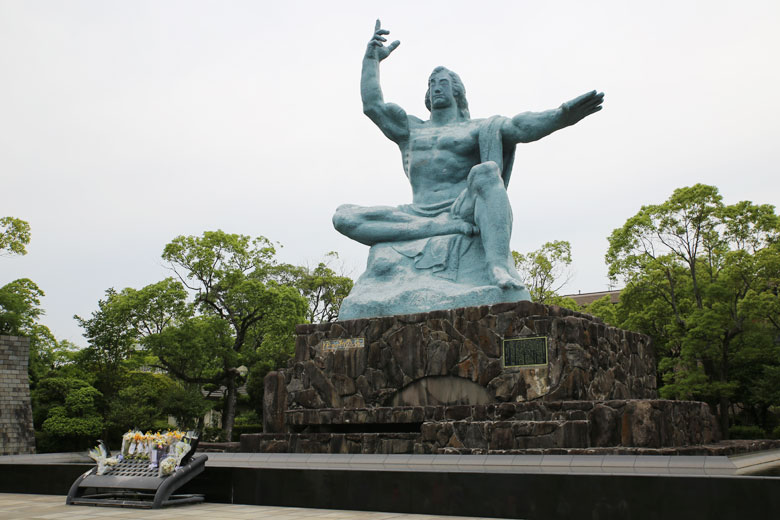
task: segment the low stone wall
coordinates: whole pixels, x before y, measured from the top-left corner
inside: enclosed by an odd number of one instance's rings
[[[425,453],[439,453],[461,448],[480,449],[490,451],[558,448],[623,447],[658,448],[705,444],[720,441],[719,429],[705,403],[661,400],[616,400],[608,401],[545,403],[518,403],[513,411],[504,405],[493,414],[473,414],[460,420],[423,423],[420,440]]]
[[[266,380],[265,419],[266,431],[283,431],[283,411],[288,409],[347,408],[417,405],[483,404],[498,402],[577,400],[649,399],[656,398],[656,366],[650,340],[647,336],[607,326],[598,318],[566,309],[524,301],[417,314],[297,326],[296,354],[293,364],[286,370],[269,374]],[[539,338],[547,344],[541,362],[519,366],[507,366],[503,340]]]
[[[0,455],[35,453],[35,441],[33,425],[28,373],[29,351],[29,338],[23,337],[0,335]]]
[[[287,412],[286,423],[295,434],[254,434],[241,436],[242,451],[336,453],[523,453],[541,450],[607,448],[643,448],[656,449],[710,444],[721,440],[718,427],[706,404],[700,402],[660,400],[613,400],[609,401],[575,401],[507,403],[469,406],[376,408],[347,410],[343,409],[293,410]]]

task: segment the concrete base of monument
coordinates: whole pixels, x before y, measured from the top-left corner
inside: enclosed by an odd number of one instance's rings
[[[365,272],[360,276],[351,292],[341,305],[339,319],[343,321],[376,316],[389,316],[445,309],[530,300],[530,294],[526,288],[501,289],[488,278],[484,253],[480,240],[471,237],[453,236],[434,237],[429,243],[423,240],[379,244],[371,247]],[[444,259],[446,247],[435,248],[430,245],[440,240],[455,239],[457,252],[452,252],[449,259]],[[519,277],[512,266],[511,275]],[[417,244],[426,243],[425,247]],[[419,248],[420,254],[415,254]]]

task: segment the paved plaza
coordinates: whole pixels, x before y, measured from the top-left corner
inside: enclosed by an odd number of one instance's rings
[[[359,520],[410,519],[419,520],[448,519],[467,518],[462,517],[355,511],[285,507],[205,503],[153,510],[149,510],[114,507],[72,506],[65,505],[65,496],[54,495],[8,494],[0,494],[0,520],[54,520],[58,519],[79,520],[108,519],[168,519],[185,515],[188,520],[245,520],[249,519],[278,520],[305,520],[323,519],[336,520],[340,519]],[[471,516],[469,520],[479,520]]]

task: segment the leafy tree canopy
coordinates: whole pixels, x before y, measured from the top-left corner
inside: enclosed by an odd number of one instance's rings
[[[232,431],[238,388],[245,380],[247,374],[257,363],[278,364],[289,358],[294,347],[294,326],[305,321],[307,301],[295,287],[280,283],[273,245],[263,237],[254,238],[214,230],[199,236],[179,236],[165,247],[163,255],[176,276],[139,289],[109,290],[90,319],[77,318],[90,342],[89,352],[93,361],[107,374],[121,367],[128,368],[128,361],[143,352],[150,367],[166,371],[180,381],[179,398],[191,408],[204,408],[190,388],[208,385],[224,388],[225,402],[223,419],[227,437]],[[107,394],[109,400],[130,399],[126,391],[115,387]],[[136,397],[155,393],[139,387],[132,391]],[[106,394],[108,386],[103,383],[97,387]],[[137,413],[151,417],[140,408]]]
[[[572,261],[571,254],[571,247],[569,241],[555,241],[544,243],[540,249],[524,254],[514,251],[512,253],[515,265],[531,295],[532,301],[550,305],[557,305],[577,309],[577,304],[573,300],[560,297],[558,293],[568,282],[570,278],[569,267]]]
[[[27,335],[33,328],[37,320],[44,312],[40,307],[40,298],[44,296],[44,292],[30,279],[22,278],[11,282],[0,288],[0,334],[13,335]]]
[[[13,255],[11,254],[25,255],[27,252],[25,246],[29,244],[30,240],[30,225],[25,221],[12,217],[2,217],[0,220],[0,256]]]
[[[207,331],[217,340],[202,344],[203,358],[217,359],[217,366],[212,366],[212,381],[226,387],[223,421],[226,437],[230,437],[235,416],[238,385],[243,381],[246,373],[261,359],[270,356],[290,356],[294,347],[294,326],[305,319],[307,302],[295,288],[278,283],[275,277],[279,270],[274,258],[276,248],[264,237],[255,238],[218,231],[207,231],[201,236],[179,236],[166,246],[162,255],[185,286],[195,293],[195,306],[202,314],[202,318],[187,329],[176,327],[170,333],[180,337],[188,331],[197,337]],[[156,353],[170,371],[174,355],[166,356],[159,341],[155,343],[150,340]],[[186,381],[195,375],[182,372],[175,374]]]
[[[281,283],[295,287],[308,302],[308,307],[306,313],[306,320],[310,323],[332,322],[337,319],[341,303],[351,290],[354,284],[353,280],[346,276],[338,274],[331,266],[331,262],[338,259],[338,253],[330,252],[326,255],[326,259],[313,268],[284,264],[277,267],[276,276]]]
[[[98,302],[98,310],[94,311],[89,319],[85,319],[76,315],[74,318],[84,330],[84,335],[90,344],[81,352],[80,361],[83,366],[87,366],[96,376],[96,387],[105,395],[108,400],[113,399],[121,386],[123,372],[127,369],[126,365],[128,360],[135,351],[137,340],[137,333],[132,327],[130,320],[130,314],[126,306],[117,304],[119,296],[114,289],[107,289],[106,297]]]
[[[30,343],[29,376],[33,386],[61,357],[62,349],[49,329],[38,321],[44,312],[40,305],[40,300],[45,294],[31,279],[22,278],[11,282],[0,288],[0,334],[29,337]]]
[[[238,388],[250,379],[253,393],[261,392],[262,375],[285,364],[294,351],[294,326],[299,323],[335,319],[341,301],[351,289],[352,280],[335,272],[327,262],[337,258],[335,252],[313,269],[276,263],[274,245],[264,237],[253,238],[221,231],[208,231],[199,236],[178,236],[165,246],[162,256],[176,276],[137,289],[109,290],[89,318],[75,317],[84,330],[90,345],[78,354],[77,364],[91,367],[96,375],[94,383],[105,403],[106,428],[116,430],[129,420],[137,426],[161,419],[154,413],[164,409],[182,425],[202,414],[211,406],[202,398],[201,388],[217,389],[224,395],[223,422],[226,437],[230,436],[236,412]],[[154,397],[162,393],[179,407],[167,407]],[[171,375],[173,379],[160,379],[164,374],[140,374],[151,369]],[[132,402],[140,403],[131,410]]]
[[[749,408],[758,403],[747,396],[761,375],[749,368],[757,362],[775,364],[780,362],[773,319],[777,317],[778,247],[780,221],[772,205],[759,205],[744,201],[727,206],[715,186],[697,185],[675,190],[668,200],[660,204],[644,206],[620,228],[612,233],[606,259],[612,280],[622,279],[625,283],[620,305],[611,318],[625,327],[652,335],[660,358],[659,367],[663,382],[659,392],[665,397],[706,399],[718,413],[723,431],[727,433],[730,407],[733,399],[748,400],[741,403]],[[754,416],[762,416],[762,410],[754,410]]]

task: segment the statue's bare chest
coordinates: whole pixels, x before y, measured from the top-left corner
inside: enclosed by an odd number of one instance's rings
[[[421,126],[410,130],[409,151],[418,153],[428,151],[450,152],[462,156],[469,156],[475,154],[478,148],[478,132],[476,126],[472,124],[459,124],[444,126]]]

